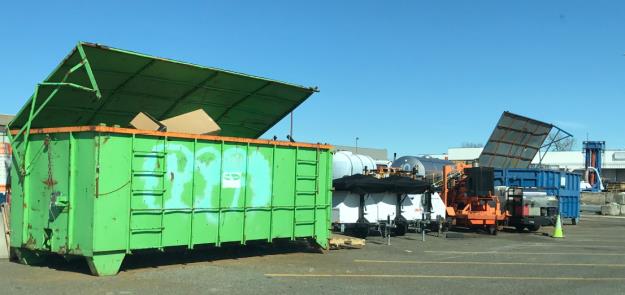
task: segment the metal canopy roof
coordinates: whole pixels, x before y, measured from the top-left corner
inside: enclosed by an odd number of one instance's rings
[[[508,168],[528,168],[535,156],[543,146],[543,144],[554,126],[550,124],[508,112],[504,112],[498,122],[485,147],[480,155],[478,162],[480,166],[485,167]]]
[[[160,120],[200,108],[204,109],[222,128],[220,135],[237,137],[258,138],[316,91],[316,88],[309,88],[248,75],[145,55],[95,44],[81,42],[74,49],[36,90],[34,94],[10,125],[11,129],[20,128],[25,129],[47,127],[60,127],[105,124],[125,127],[138,112],[146,112]],[[36,97],[36,104],[32,106],[33,97]]]

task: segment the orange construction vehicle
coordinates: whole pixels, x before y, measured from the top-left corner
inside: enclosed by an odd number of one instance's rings
[[[447,217],[451,219],[451,225],[470,228],[483,229],[487,230],[491,235],[496,235],[498,231],[503,225],[507,217],[506,211],[502,209],[499,198],[494,193],[494,181],[493,168],[481,167],[473,167],[462,165],[457,165],[455,173],[452,173],[450,166],[445,166],[443,170],[442,197],[447,207]]]

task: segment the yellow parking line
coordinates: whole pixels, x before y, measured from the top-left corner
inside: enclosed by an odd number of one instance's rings
[[[471,265],[518,265],[541,266],[569,266],[592,267],[606,267],[625,268],[625,264],[598,264],[576,263],[545,263],[535,262],[537,263],[529,262],[493,262],[471,261],[404,261],[397,261],[389,260],[391,261],[379,260],[361,260],[357,259],[353,262],[362,263],[386,263],[393,264],[391,263],[402,264],[437,264],[460,265],[464,264]]]
[[[495,279],[504,280],[523,280],[560,281],[625,281],[625,278],[615,277],[590,278],[586,277],[545,277],[511,276],[476,276],[454,275],[422,275],[400,274],[307,274],[280,273],[276,274],[264,274],[268,277],[281,277],[304,278],[335,278],[339,277],[346,278],[344,277],[355,278],[414,278],[437,279],[486,279],[491,280]]]
[[[625,253],[606,253],[572,252],[521,252],[511,251],[507,252],[493,251],[484,251],[480,252],[476,251],[424,251],[425,253],[444,254],[486,254],[491,255],[495,254],[514,255],[568,255],[591,256],[625,256]]]

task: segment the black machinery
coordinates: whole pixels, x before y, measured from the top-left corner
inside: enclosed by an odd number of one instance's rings
[[[558,199],[554,196],[549,196],[546,192],[518,187],[509,187],[506,193],[506,208],[509,214],[508,221],[508,225],[515,227],[519,232],[526,228],[531,231],[537,231],[543,226],[555,225],[556,219],[558,212]]]

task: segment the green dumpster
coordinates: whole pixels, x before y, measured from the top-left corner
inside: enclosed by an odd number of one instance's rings
[[[42,263],[49,254],[85,257],[94,275],[112,275],[117,273],[125,255],[144,249],[166,250],[170,247],[184,247],[191,249],[199,245],[219,246],[225,243],[307,238],[327,250],[330,224],[331,184],[331,146],[284,141],[256,139],[310,96],[314,89],[237,73],[159,58],[89,43],[80,43],[45,81],[37,85],[34,93],[10,125],[14,155],[12,168],[11,235],[12,251],[22,264]],[[219,136],[128,129],[128,124],[139,111],[147,112],[160,119],[177,115],[201,107],[223,128]]]

